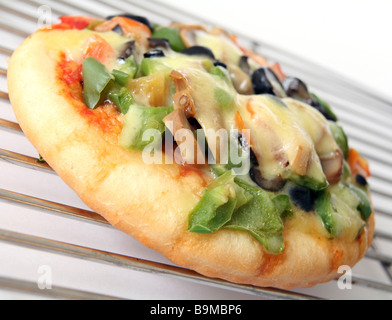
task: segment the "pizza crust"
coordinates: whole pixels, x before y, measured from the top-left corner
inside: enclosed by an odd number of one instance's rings
[[[192,269],[207,276],[220,278],[233,282],[265,287],[270,286],[286,289],[313,286],[340,276],[337,271],[341,265],[353,266],[362,258],[372,242],[374,230],[374,213],[357,241],[348,242],[343,239],[330,239],[323,230],[316,214],[298,212],[295,217],[286,221],[284,233],[286,248],[282,255],[270,255],[264,250],[263,246],[246,232],[225,230],[208,235],[187,232],[189,213],[202,197],[207,181],[194,171],[184,174],[180,165],[147,165],[143,163],[140,153],[126,150],[109,140],[104,131],[88,122],[73,104],[63,84],[57,79],[56,69],[61,51],[68,50],[71,42],[76,48],[88,34],[80,31],[68,31],[67,35],[57,31],[35,33],[18,48],[11,59],[8,72],[8,82],[10,97],[17,119],[27,137],[49,164],[89,207],[107,219],[112,225],[133,237],[145,245],[159,252],[177,265]],[[55,37],[71,37],[62,45],[50,45]],[[297,228],[303,219],[307,219],[308,228]],[[78,37],[78,41],[71,41],[73,37]]]

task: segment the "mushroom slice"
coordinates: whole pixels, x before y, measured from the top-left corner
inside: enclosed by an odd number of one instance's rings
[[[323,170],[329,183],[333,185],[339,182],[343,173],[343,165],[344,163],[343,158],[343,153],[340,149],[336,149],[332,154],[328,156],[320,157],[321,165],[322,163]]]
[[[212,80],[211,76],[205,77],[204,73],[194,70],[187,70],[187,74],[177,71],[172,71],[171,76],[175,85],[176,93],[173,98],[175,108],[184,110],[186,118],[193,118],[197,120],[204,132],[211,153],[217,163],[224,163],[227,157],[226,146],[228,139],[228,133],[224,126],[224,122],[221,114],[217,106],[211,103],[214,99],[215,85],[212,81],[209,86],[207,82]]]
[[[174,82],[176,93],[173,97],[175,107],[178,108],[183,109],[187,118],[195,117],[195,106],[189,81],[185,75],[178,71],[173,70],[170,76]]]
[[[206,164],[205,154],[201,148],[195,136],[190,123],[189,122],[186,117],[184,109],[176,109],[171,113],[167,116],[163,120],[166,126],[173,136],[175,141],[176,141],[180,151],[183,164]]]
[[[293,157],[293,161],[291,161],[291,166],[295,172],[301,176],[305,176],[307,174],[312,158],[312,149],[303,147],[302,145],[298,145],[295,150],[295,156]]]
[[[229,74],[230,72],[230,77],[236,90],[239,94],[246,95],[250,95],[254,94],[253,85],[251,80],[249,76],[238,66],[233,65],[229,65],[228,68]]]

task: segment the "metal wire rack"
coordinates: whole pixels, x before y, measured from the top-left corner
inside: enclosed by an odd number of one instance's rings
[[[283,51],[238,34],[240,41],[271,60],[280,62],[286,73],[300,77],[312,86],[312,90],[332,104],[348,134],[352,146],[360,150],[370,160],[373,176],[370,181],[377,218],[376,234],[374,244],[365,257],[353,271],[351,290],[340,290],[336,281],[309,289],[289,291],[233,284],[221,280],[206,278],[192,271],[180,268],[111,227],[103,218],[88,209],[60,179],[47,164],[38,162],[37,153],[24,136],[13,114],[9,100],[6,81],[8,61],[12,53],[23,40],[37,29],[37,22],[53,23],[62,15],[92,15],[98,17],[124,12],[145,16],[157,23],[166,24],[174,20],[192,23],[212,24],[200,18],[154,1],[118,0],[73,1],[23,0],[12,1],[0,0],[0,133],[0,259],[0,298],[89,299],[362,299],[392,299],[392,199],[392,102],[385,98],[375,95],[362,87],[327,70]],[[49,272],[50,281],[42,282],[45,272]]]

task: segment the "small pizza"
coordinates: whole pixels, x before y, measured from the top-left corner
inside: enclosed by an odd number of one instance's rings
[[[209,277],[215,277],[238,283],[285,288],[308,287],[337,278],[339,266],[352,267],[362,258],[372,242],[374,231],[374,217],[367,179],[370,175],[368,162],[355,150],[350,148],[347,137],[336,116],[327,103],[311,92],[302,80],[285,75],[279,64],[272,64],[263,57],[241,46],[236,37],[219,28],[208,29],[204,26],[175,23],[168,26],[153,25],[145,18],[123,14],[103,20],[87,17],[63,17],[60,24],[38,30],[17,49],[10,62],[8,80],[10,97],[18,122],[37,151],[90,208],[101,215],[114,226],[183,267],[189,268]]]

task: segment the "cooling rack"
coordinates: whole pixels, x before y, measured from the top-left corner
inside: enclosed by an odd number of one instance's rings
[[[352,271],[352,286],[341,289],[337,280],[311,288],[289,291],[232,284],[221,280],[206,278],[192,271],[175,266],[160,255],[144,247],[131,238],[112,228],[105,220],[85,206],[75,194],[65,185],[48,165],[39,161],[37,152],[27,140],[16,121],[9,101],[6,81],[8,61],[12,53],[23,40],[37,29],[38,24],[53,23],[62,15],[90,15],[101,17],[123,12],[145,16],[155,23],[166,24],[176,20],[191,23],[212,24],[200,18],[154,1],[109,0],[65,1],[22,0],[12,1],[0,0],[0,221],[0,299],[165,299],[296,299],[392,299],[392,162],[392,102],[386,98],[375,95],[359,85],[337,75],[329,70],[308,62],[301,58],[237,33],[241,42],[273,61],[280,62],[286,73],[301,78],[310,85],[311,89],[332,104],[349,137],[351,145],[361,151],[370,161],[373,175],[370,181],[376,213],[377,224],[374,244],[365,257]]]

